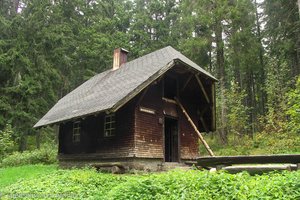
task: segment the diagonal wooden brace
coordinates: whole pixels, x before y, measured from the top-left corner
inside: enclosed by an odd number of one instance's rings
[[[187,119],[190,123],[191,124],[195,131],[198,135],[201,141],[210,155],[210,156],[214,156],[214,154],[205,140],[202,135],[199,131],[194,123],[188,114],[183,106],[178,99],[179,98],[175,98],[176,101],[179,106],[186,117]]]

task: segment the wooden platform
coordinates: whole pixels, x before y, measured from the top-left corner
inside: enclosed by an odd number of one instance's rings
[[[221,156],[205,157],[201,157],[197,158],[195,162],[186,162],[186,164],[199,166],[204,167],[216,167],[221,165],[228,166],[236,164],[266,164],[281,163],[298,164],[299,167],[300,159],[300,154],[291,154],[285,155],[287,154],[283,155],[252,155],[230,156]]]

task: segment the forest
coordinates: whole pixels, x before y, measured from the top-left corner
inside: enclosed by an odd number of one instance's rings
[[[163,47],[170,45],[204,68],[218,78],[217,89],[217,132],[204,134],[209,144],[220,154],[281,153],[300,152],[300,65],[300,2],[296,0],[207,0],[80,0],[0,0],[0,159],[16,151],[21,151],[39,149],[42,145],[55,146],[57,142],[55,127],[33,130],[33,125],[62,97],[89,78],[111,67],[114,48],[122,47],[129,50],[129,61]]]

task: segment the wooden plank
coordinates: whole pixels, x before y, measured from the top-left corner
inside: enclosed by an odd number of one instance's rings
[[[195,76],[200,87],[202,92],[204,95],[207,102],[208,103],[210,103],[210,100],[206,91],[199,77],[197,76],[199,75],[195,75]]]
[[[162,100],[168,103],[176,104],[177,106],[177,102],[175,100],[166,98],[164,97],[162,97]]]
[[[150,87],[146,87],[142,93],[138,100],[137,105],[141,105],[140,104],[144,98],[144,97],[147,92],[149,88]]]
[[[287,155],[261,155],[241,156],[223,156],[207,157],[203,157],[197,158],[197,165],[202,166],[212,166],[223,165],[244,164],[257,164],[278,163],[290,163],[295,164],[300,163],[300,154],[291,154]]]
[[[212,101],[211,105],[212,109],[211,110],[212,114],[211,123],[211,130],[214,131],[216,130],[216,97],[215,92],[216,94],[215,87],[215,82],[212,82],[211,91],[212,89]]]
[[[262,174],[267,172],[276,171],[281,171],[286,170],[290,171],[297,170],[296,167],[296,165],[290,165],[292,164],[285,165],[279,164],[281,165],[276,165],[272,164],[274,165],[254,165],[256,166],[251,165],[247,166],[248,165],[238,166],[227,166],[220,169],[223,170],[224,170],[232,174],[238,173],[244,171],[246,171],[252,175],[257,174]]]
[[[193,76],[193,74],[191,74],[186,81],[184,85],[181,89],[181,92],[184,91],[184,90],[192,78]]]
[[[199,131],[194,123],[188,114],[183,106],[177,98],[175,98],[176,101],[179,106],[186,117],[187,119],[190,123],[194,129],[195,131],[198,135],[201,141],[210,155],[213,156],[214,156],[214,154],[207,143],[206,142],[202,135]]]

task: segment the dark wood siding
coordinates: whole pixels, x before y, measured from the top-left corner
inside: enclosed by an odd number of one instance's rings
[[[134,150],[134,102],[129,102],[128,104],[119,110],[116,114],[116,132],[115,136],[109,137],[104,137],[104,119],[105,113],[101,113],[96,116],[90,116],[84,119],[80,119],[81,123],[81,139],[80,143],[73,143],[72,138],[73,122],[69,122],[60,125],[60,135],[59,133],[60,141],[60,153],[72,154],[73,153],[97,153],[99,156],[99,158],[107,158],[124,157],[133,156]]]
[[[194,159],[199,156],[198,152],[199,146],[198,141],[199,139],[197,134],[182,112],[183,111],[179,110],[179,124],[180,130],[179,135],[180,133],[180,151],[181,159]],[[198,106],[187,103],[190,101],[182,99],[182,103],[185,108],[193,121],[197,123],[197,107]]]
[[[108,158],[123,157],[130,157],[134,156],[134,104],[135,103],[131,102],[116,112],[116,135],[111,137],[104,137],[104,114],[99,123],[99,133],[98,135],[96,152],[104,157]]]
[[[149,87],[146,92],[144,96],[141,92],[140,98],[142,98],[140,103],[136,106],[135,113],[136,111],[135,120],[136,120],[135,127],[136,157],[158,158],[162,158],[162,160],[164,156],[163,151],[163,126],[162,119],[163,121],[162,104],[162,87],[161,83],[158,83]],[[154,110],[155,114],[148,113],[140,111],[141,106],[145,108]]]

